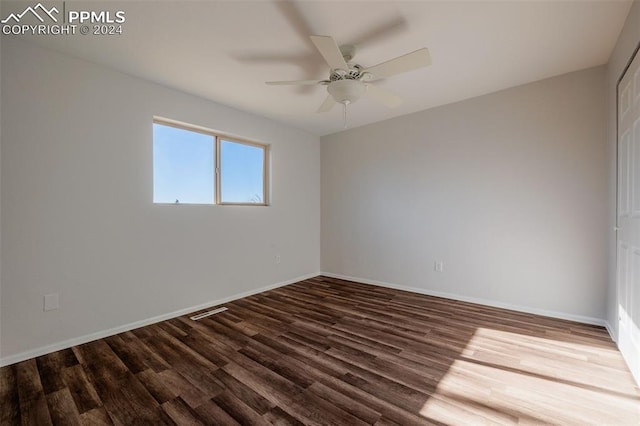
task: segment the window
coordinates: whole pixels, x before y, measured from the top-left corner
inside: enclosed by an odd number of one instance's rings
[[[214,136],[165,125],[155,122],[153,126],[154,188],[154,203],[177,203],[214,204]]]
[[[220,202],[225,203],[264,203],[265,195],[264,180],[265,158],[265,146],[243,143],[221,139],[220,144]]]
[[[193,126],[178,124],[164,120],[155,119],[153,125],[153,203],[198,204],[236,204],[267,205],[268,145],[228,138]]]

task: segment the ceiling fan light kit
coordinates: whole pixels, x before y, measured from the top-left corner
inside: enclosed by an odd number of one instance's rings
[[[366,85],[362,81],[346,79],[344,80],[339,80],[333,81],[327,85],[327,91],[337,103],[350,104],[355,102],[363,95],[366,90]]]
[[[368,68],[352,63],[356,52],[356,47],[352,45],[344,45],[339,47],[333,38],[329,36],[318,36],[309,36],[331,70],[328,80],[272,81],[266,83],[272,85],[327,85],[328,96],[317,111],[324,112],[330,111],[336,103],[344,104],[344,119],[346,128],[346,106],[355,102],[367,91],[375,99],[392,108],[397,106],[402,102],[402,98],[370,82],[431,65],[428,49],[423,48]]]

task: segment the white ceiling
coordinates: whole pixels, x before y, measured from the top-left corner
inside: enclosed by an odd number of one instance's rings
[[[582,1],[501,1],[497,2],[421,1],[300,1],[293,3],[265,1],[184,1],[66,2],[77,9],[98,10],[125,10],[124,34],[119,36],[32,37],[31,41],[156,82],[322,135],[342,130],[342,110],[337,107],[323,115],[315,112],[326,96],[325,86],[306,88],[264,85],[266,80],[327,79],[328,70],[307,35],[332,35],[339,44],[359,42],[355,62],[367,67],[422,47],[430,48],[433,63],[430,67],[389,78],[378,83],[406,99],[400,107],[390,110],[366,96],[349,107],[349,127],[355,127],[484,94],[553,76],[606,63],[621,29],[632,0]]]

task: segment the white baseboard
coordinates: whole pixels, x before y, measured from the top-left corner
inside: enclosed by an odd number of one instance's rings
[[[315,277],[319,275],[400,290],[426,295],[439,297],[506,309],[595,325],[604,326],[615,342],[615,333],[608,322],[602,319],[534,308],[478,298],[464,296],[456,294],[400,285],[357,277],[348,276],[327,272],[321,272],[302,276],[253,290],[236,294],[231,296],[146,319],[66,340],[9,356],[0,358],[0,367],[12,364],[43,355],[121,333],[183,315],[222,304]]]
[[[607,322],[603,319],[541,309],[484,299],[459,295],[454,293],[440,292],[422,288],[410,287],[379,281],[364,278],[347,276],[328,272],[321,272],[321,275],[333,278],[341,279],[366,284],[379,286],[421,294],[483,305],[549,317],[607,327]]]
[[[609,322],[605,320],[604,322],[604,326],[609,334],[612,340],[612,341],[617,343],[617,336],[613,328]]]
[[[287,285],[318,276],[319,272],[302,276],[260,288],[240,293],[224,298],[189,307],[165,314],[127,324],[106,330],[96,332],[41,347],[9,356],[0,358],[0,367],[16,363],[50,353],[121,333],[152,324],[187,314],[193,312],[222,304]]]

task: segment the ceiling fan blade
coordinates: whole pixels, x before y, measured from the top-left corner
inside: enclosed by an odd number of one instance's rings
[[[314,80],[300,80],[296,81],[269,81],[265,83],[268,85],[318,85],[322,84],[322,81]]]
[[[373,77],[370,81],[379,79],[410,71],[427,66],[431,64],[431,60],[429,52],[427,48],[423,48],[418,50],[382,63],[369,68],[363,71],[370,73]]]
[[[408,27],[406,20],[403,16],[398,15],[372,28],[371,28],[354,39],[350,40],[350,43],[360,48],[378,41],[392,36],[398,33],[406,31]]]
[[[337,69],[348,70],[348,66],[343,57],[337,44],[333,38],[329,36],[320,36],[312,35],[310,38],[329,66],[332,70]]]
[[[329,94],[328,95],[317,111],[318,112],[327,112],[331,110],[336,103],[336,102],[333,97]]]
[[[241,62],[252,63],[297,63],[307,59],[305,55],[296,54],[264,53],[256,53],[246,52],[248,53],[232,54],[233,58]]]
[[[379,87],[373,84],[367,84],[367,92],[374,98],[390,108],[394,108],[400,105],[404,101],[401,97],[385,89]]]
[[[312,28],[309,22],[305,17],[297,3],[292,1],[278,1],[273,3],[282,15],[289,23],[296,34],[307,44],[309,44],[309,34],[313,34],[315,32]]]

